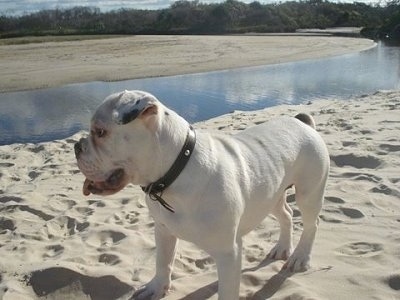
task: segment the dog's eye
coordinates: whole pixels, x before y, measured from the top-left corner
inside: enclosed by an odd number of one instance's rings
[[[101,128],[96,128],[98,129],[93,130],[92,134],[99,138],[101,138],[105,136],[106,134],[106,130],[105,130]]]

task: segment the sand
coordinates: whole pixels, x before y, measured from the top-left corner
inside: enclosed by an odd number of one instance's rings
[[[280,270],[284,262],[267,260],[266,256],[277,240],[279,227],[273,217],[269,217],[244,238],[243,265],[240,294],[242,299],[398,299],[400,295],[400,113],[400,91],[381,91],[374,94],[352,99],[315,101],[309,105],[281,106],[250,112],[236,112],[194,125],[199,130],[223,131],[230,134],[281,115],[294,115],[301,111],[314,115],[318,130],[326,142],[330,152],[332,165],[323,208],[320,215],[320,226],[313,253],[311,270],[301,273],[292,274]],[[131,185],[117,195],[104,197],[82,195],[83,176],[78,170],[73,153],[73,145],[84,133],[80,132],[67,139],[38,144],[17,144],[0,146],[0,299],[127,299],[132,287],[136,288],[148,281],[154,273],[155,247],[153,236],[153,222],[148,213],[141,190]],[[217,299],[216,267],[209,255],[192,244],[182,241],[179,246],[173,277],[173,289],[165,299]],[[287,198],[294,211],[294,239],[298,240],[301,230],[301,219],[290,191]]]
[[[183,74],[284,62],[344,54],[369,48],[375,43],[366,39],[322,36],[286,35],[275,36],[271,35],[252,36],[128,36],[124,37],[78,41],[52,42],[17,45],[0,45],[0,92],[24,90],[52,87],[71,83],[91,81],[115,81],[119,80]]]
[[[280,106],[252,112],[237,112],[193,125],[199,130],[217,130],[230,134],[281,115],[294,115],[300,112],[313,113],[318,130],[326,142],[330,152],[332,165],[310,270],[302,273],[291,274],[280,270],[284,262],[267,260],[266,255],[277,241],[279,228],[275,219],[268,217],[244,239],[243,263],[240,296],[245,299],[398,299],[400,295],[400,154],[400,91],[382,91],[354,99],[319,100],[308,105]],[[85,133],[81,132],[67,139],[37,144],[17,144],[0,146],[0,298],[5,300],[52,299],[98,300],[127,299],[132,290],[147,282],[154,274],[155,248],[153,236],[154,224],[145,205],[143,192],[137,187],[129,186],[117,195],[104,197],[82,195],[83,176],[78,170],[73,152],[73,145]],[[279,62],[347,53],[371,47],[372,42],[366,40],[323,37],[188,37],[166,36],[162,37],[128,37],[93,41],[0,46],[0,91],[31,89],[89,80],[115,80],[139,77],[168,75]],[[217,278],[215,264],[208,254],[190,243],[181,240],[173,274],[173,287],[166,299],[217,299]],[[301,231],[301,220],[290,190],[287,200],[294,209],[294,237],[297,242]]]

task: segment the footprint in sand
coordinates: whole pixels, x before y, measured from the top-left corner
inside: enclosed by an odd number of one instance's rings
[[[357,219],[365,217],[365,215],[360,211],[356,209],[343,207],[338,208],[341,210],[344,215],[352,219]]]
[[[98,261],[107,265],[116,265],[120,263],[121,262],[120,258],[117,255],[104,253],[99,256],[99,260]]]
[[[400,182],[400,178],[394,177],[396,178],[389,178],[389,181],[394,184],[396,184]]]
[[[124,205],[130,204],[129,203],[133,200],[129,198],[125,198],[121,200],[121,204]]]
[[[349,218],[353,219],[357,219],[365,217],[365,216],[360,210],[351,208],[343,207],[329,207],[324,209],[324,211],[333,215],[333,216],[322,215],[320,216],[323,221],[333,223],[341,223],[344,221],[342,220],[337,218],[337,215],[343,215]],[[335,204],[344,204],[345,202],[346,201],[341,198],[333,196],[326,196],[324,201],[329,202]],[[293,217],[297,217],[301,215],[301,214],[297,209],[293,209]],[[288,203],[294,201],[290,196],[294,196],[295,195],[291,195],[287,198]]]
[[[385,152],[389,153],[390,152],[396,152],[400,151],[400,145],[388,144],[383,144],[379,145],[379,148]]]
[[[335,155],[331,156],[331,160],[335,163],[336,166],[340,167],[347,166],[351,166],[359,169],[366,168],[370,169],[374,169],[378,167],[382,164],[382,160],[373,156],[369,155],[365,156],[357,156],[352,153],[349,154],[337,155]]]
[[[398,190],[393,189],[384,184],[379,184],[378,186],[371,189],[371,192],[376,193],[381,193],[387,195],[392,195],[398,197],[400,197],[400,191]]]
[[[367,181],[372,183],[376,183],[379,185],[378,186],[370,190],[371,192],[378,193],[383,193],[389,195],[397,192],[395,191],[384,184],[379,184],[384,180],[380,177],[372,174],[367,173],[355,172],[345,172],[340,175],[341,177],[348,178],[359,181]],[[389,181],[393,183],[397,183],[396,179],[391,180],[390,178]],[[400,191],[399,194],[397,195],[400,195]]]
[[[38,217],[39,218],[44,220],[45,221],[53,220],[54,216],[47,214],[44,212],[43,211],[32,208],[30,206],[26,205],[21,205],[17,204],[15,205],[9,205],[4,207],[0,209],[0,212],[5,211],[10,212],[14,212],[18,210],[21,211],[27,212]],[[0,201],[1,203],[1,199]]]
[[[293,214],[292,217],[294,218],[301,217],[301,213],[299,209],[294,208],[293,210]]]
[[[325,199],[326,201],[338,204],[344,204],[345,202],[344,200],[338,197],[330,196],[326,196]]]
[[[0,234],[1,234],[7,230],[14,231],[16,228],[14,221],[10,219],[1,217],[0,220]]]
[[[116,231],[109,230],[105,230],[105,231],[96,232],[92,232],[86,241],[90,246],[97,248],[107,248],[112,246],[118,243],[127,237],[124,233]]]
[[[400,290],[400,275],[398,274],[397,274],[389,276],[386,280],[387,285],[388,284],[391,289],[398,291]]]
[[[354,147],[358,145],[358,143],[353,141],[343,141],[342,144],[344,147]]]
[[[0,163],[0,167],[2,168],[6,168],[11,167],[15,165],[14,163]]]
[[[372,174],[361,173],[354,177],[354,180],[363,180],[376,183],[380,182],[382,179],[382,178]]]
[[[106,205],[104,201],[100,200],[88,200],[88,204],[91,205],[93,205],[97,207],[105,207]]]
[[[56,237],[62,237],[74,235],[76,232],[80,232],[84,230],[90,226],[89,222],[79,222],[74,218],[72,218],[68,216],[60,216],[46,223],[45,226],[47,233],[49,238]]]
[[[25,200],[19,197],[11,196],[2,196],[4,197],[0,197],[0,203],[4,203],[13,202],[19,203],[24,201]]]
[[[344,222],[348,220],[348,218],[353,219],[357,219],[365,217],[365,216],[362,212],[357,209],[342,207],[337,208],[335,207],[328,207],[323,209],[324,213],[320,215],[320,218],[324,221],[330,223],[340,223]]]
[[[48,200],[48,204],[51,209],[57,212],[63,212],[71,209],[78,203],[75,201],[67,198],[69,197],[63,194],[55,194],[49,196],[52,197]]]
[[[61,245],[57,244],[55,245],[50,245],[46,247],[47,252],[43,254],[43,257],[46,258],[52,258],[57,256],[63,253],[64,249],[65,248]]]
[[[211,265],[215,265],[213,264],[215,263],[211,256],[208,257],[202,258],[200,259],[196,259],[194,262],[197,268],[201,269],[205,269],[207,267]]]
[[[134,211],[130,211],[125,217],[126,221],[130,224],[135,224],[139,222],[139,219],[140,213]]]
[[[324,221],[325,222],[330,223],[334,223],[339,224],[337,223],[342,223],[343,221],[337,218],[323,214],[321,216],[320,214],[320,219]]]
[[[362,242],[352,242],[354,243],[350,243],[343,245],[335,250],[335,253],[338,255],[352,257],[370,257],[378,255],[383,251],[383,245],[378,243]]]
[[[295,194],[291,194],[287,195],[286,199],[287,203],[295,203]]]
[[[357,209],[340,206],[339,207],[333,205],[327,206],[322,209],[324,213],[319,216],[324,221],[330,223],[340,223],[345,222],[348,218],[353,219],[359,219],[365,217],[364,213]],[[344,204],[347,202],[340,197],[330,196],[325,196],[325,200],[328,205],[330,203],[335,204]]]
[[[32,171],[28,173],[28,177],[29,176],[31,180],[35,180],[37,178],[41,175],[41,172],[33,171]]]
[[[45,146],[43,145],[35,145],[27,147],[27,151],[28,150],[36,154],[45,150]]]
[[[83,207],[79,206],[80,207],[75,207],[74,209],[81,214],[85,216],[93,215],[94,211],[94,209],[92,208],[87,207]]]

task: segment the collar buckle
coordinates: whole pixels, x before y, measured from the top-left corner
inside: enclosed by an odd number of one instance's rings
[[[172,166],[164,176],[155,182],[152,183],[145,187],[141,187],[144,192],[149,195],[150,199],[154,201],[158,201],[163,207],[172,212],[176,212],[174,210],[162,197],[163,192],[167,188],[173,183],[183,170],[188,162],[193,151],[195,146],[196,140],[196,134],[192,126],[190,125],[185,142],[180,152]]]

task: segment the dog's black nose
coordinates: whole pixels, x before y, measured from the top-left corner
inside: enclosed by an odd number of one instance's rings
[[[79,142],[75,143],[74,148],[76,158],[79,158],[80,155],[83,151],[82,146],[80,140]]]

